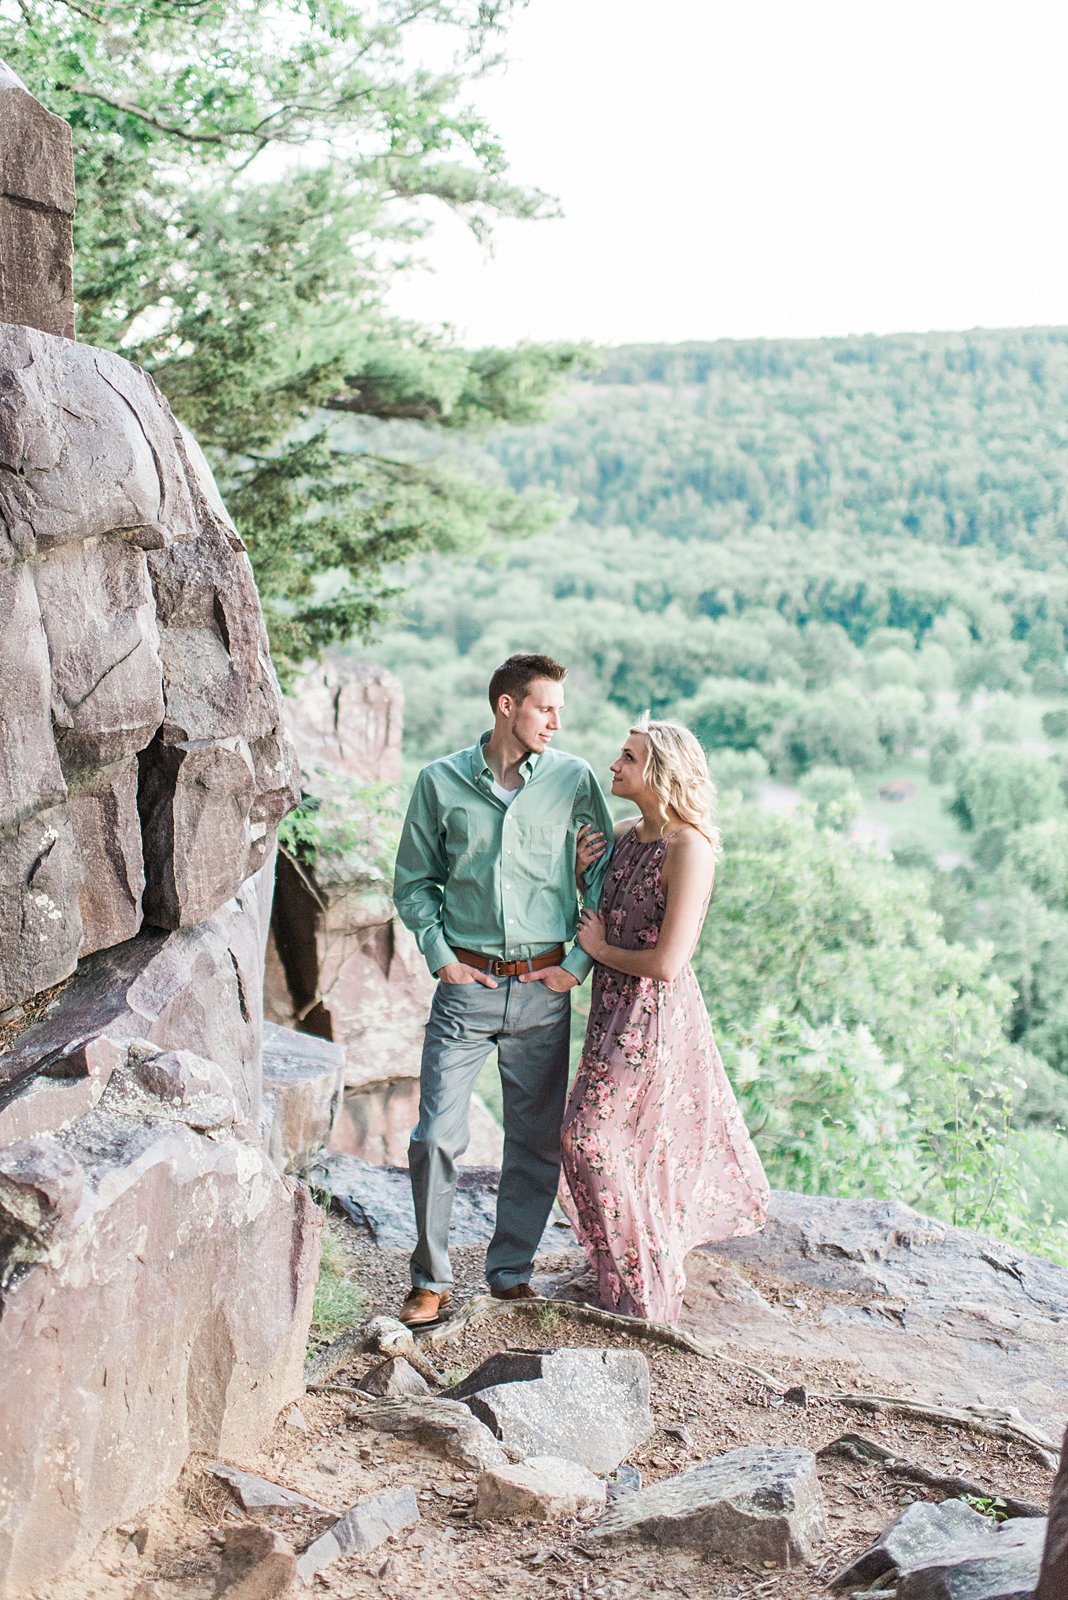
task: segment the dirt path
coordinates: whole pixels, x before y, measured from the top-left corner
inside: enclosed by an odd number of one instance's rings
[[[814,1567],[788,1571],[640,1549],[604,1552],[585,1542],[585,1522],[495,1525],[472,1520],[476,1474],[424,1449],[361,1427],[348,1396],[309,1395],[283,1417],[263,1447],[234,1463],[312,1498],[335,1514],[384,1487],[413,1484],[422,1516],[416,1528],[368,1556],[341,1558],[308,1591],[342,1600],[379,1596],[386,1600],[499,1600],[502,1594],[521,1600],[635,1600],[653,1593],[713,1600],[815,1600],[826,1593],[825,1581],[913,1498],[938,1498],[890,1470],[829,1456],[819,1462],[830,1527]],[[1020,1447],[960,1430],[896,1418],[870,1419],[835,1403],[790,1403],[741,1370],[648,1343],[656,1434],[630,1458],[647,1484],[744,1444],[794,1444],[817,1450],[846,1432],[860,1432],[933,1471],[964,1475],[991,1490],[1045,1503],[1052,1477]],[[145,1581],[144,1600],[208,1600],[214,1593],[223,1529],[252,1519],[279,1528],[299,1549],[328,1526],[332,1517],[308,1511],[243,1512],[201,1461],[192,1463],[179,1490],[128,1533],[110,1537],[92,1561],[36,1600],[131,1600]],[[430,1355],[444,1380],[456,1380],[497,1349],[628,1343],[625,1338],[577,1325],[549,1304],[536,1317],[505,1314]],[[405,1254],[370,1248],[350,1224],[332,1217],[328,1223],[367,1299],[368,1314],[395,1310],[407,1282]],[[854,1368],[782,1354],[761,1361],[780,1387],[824,1393],[857,1381]],[[456,1261],[461,1295],[481,1291],[481,1251],[466,1251]],[[539,1261],[544,1282],[562,1282],[578,1265],[574,1251]],[[360,1356],[332,1381],[353,1386],[374,1362]],[[760,1281],[760,1295],[773,1300],[791,1286]],[[690,1432],[689,1445],[663,1430],[682,1425]],[[724,1354],[745,1362],[747,1350],[723,1346]]]

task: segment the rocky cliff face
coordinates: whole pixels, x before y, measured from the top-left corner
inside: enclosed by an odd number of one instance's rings
[[[201,923],[262,865],[279,819],[296,799],[296,776],[250,567],[195,447],[189,445],[152,381],[118,357],[22,327],[0,327],[0,604],[9,620],[0,643],[0,719],[5,727],[0,782],[0,1008],[9,1007],[69,975],[80,957],[132,937],[144,921],[169,930]]]
[[[49,1582],[117,1522],[147,1505],[174,1482],[190,1450],[235,1451],[261,1438],[299,1382],[317,1266],[320,1217],[304,1189],[283,1178],[264,1150],[260,1132],[263,974],[277,822],[298,796],[297,775],[249,562],[201,457],[149,377],[118,357],[73,342],[69,240],[73,192],[69,134],[0,67],[0,662],[0,1390],[0,1591],[13,1595]]]
[[[334,1146],[375,1161],[404,1160],[414,1120],[421,1044],[433,983],[411,936],[395,916],[386,883],[361,850],[328,858],[323,854],[310,869],[279,858],[265,1003],[268,1017],[341,1043],[346,1053],[344,1106],[334,1132]],[[286,700],[286,714],[310,791],[329,802],[342,781],[347,794],[369,788],[392,789],[400,782],[403,693],[399,681],[387,671],[352,661],[338,652],[303,676]],[[356,831],[374,832],[370,804],[355,799],[342,809],[366,808],[366,817],[348,816]]]

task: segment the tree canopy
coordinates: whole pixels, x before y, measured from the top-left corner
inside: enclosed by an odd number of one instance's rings
[[[552,213],[545,195],[512,184],[500,142],[464,99],[470,78],[496,64],[508,21],[522,0],[237,0],[142,0],[0,0],[0,52],[41,99],[72,125],[76,168],[75,279],[79,339],[119,350],[151,373],[206,450],[252,557],[280,667],[377,622],[393,585],[383,568],[421,549],[462,547],[546,526],[552,510],[443,459],[435,434],[539,417],[558,380],[589,359],[576,347],[464,351],[443,335],[400,323],[383,306],[387,284],[419,248],[437,204],[451,207],[482,235],[500,214],[534,219]]]

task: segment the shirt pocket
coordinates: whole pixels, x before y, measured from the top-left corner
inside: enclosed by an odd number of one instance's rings
[[[525,832],[523,845],[527,863],[531,872],[539,878],[544,878],[557,873],[560,863],[570,850],[573,863],[574,849],[566,828],[547,824],[531,824]]]

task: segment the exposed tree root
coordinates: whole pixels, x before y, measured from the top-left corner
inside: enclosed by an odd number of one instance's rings
[[[847,1391],[823,1394],[812,1394],[812,1398],[878,1413],[908,1416],[942,1425],[951,1424],[1006,1441],[1022,1444],[1046,1467],[1053,1471],[1057,1464],[1056,1445],[1021,1420],[1014,1419],[1006,1412],[993,1408],[964,1406],[951,1407],[917,1401],[902,1397],[874,1395]]]
[[[1037,1518],[1046,1516],[1046,1509],[1036,1503],[1017,1499],[1009,1495],[994,1492],[962,1476],[941,1474],[896,1454],[878,1442],[863,1435],[847,1433],[830,1442],[817,1452],[820,1457],[839,1456],[862,1462],[871,1462],[904,1479],[942,1490],[951,1497],[969,1496],[979,1499],[997,1499],[1002,1502],[1008,1516]]]
[[[763,1369],[734,1360],[713,1347],[665,1324],[615,1313],[574,1301],[549,1299],[503,1300],[483,1295],[473,1298],[457,1313],[420,1336],[420,1344],[437,1347],[453,1341],[470,1328],[498,1316],[518,1314],[539,1319],[560,1316],[571,1320],[625,1334],[637,1340],[664,1345],[739,1371],[757,1380],[778,1395],[783,1394],[783,1386]]]

